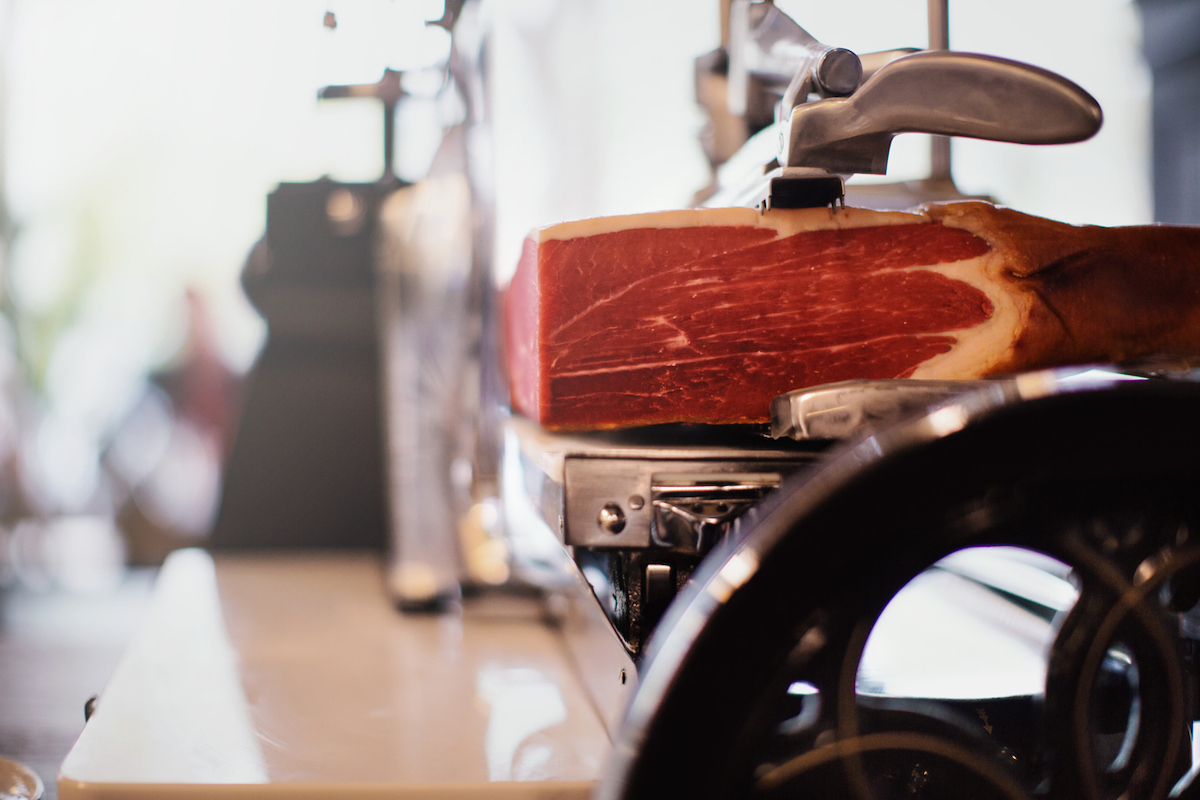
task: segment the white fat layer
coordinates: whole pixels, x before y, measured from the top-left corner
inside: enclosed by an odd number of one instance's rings
[[[971,285],[985,294],[993,305],[993,313],[986,321],[973,327],[949,332],[956,337],[957,343],[950,351],[927,360],[918,366],[910,376],[915,379],[966,379],[995,374],[998,365],[1008,358],[1014,341],[1014,332],[1024,330],[1033,305],[1033,296],[1018,289],[1012,277],[1004,273],[1008,259],[1004,244],[987,235],[986,226],[972,215],[942,217],[940,221],[948,226],[963,229],[987,241],[990,246],[989,251],[975,258],[924,268]]]
[[[752,226],[772,228],[781,238],[808,231],[899,224],[915,224],[929,221],[923,214],[908,212],[883,212],[854,208],[834,210],[828,207],[805,209],[772,210],[765,213],[749,208],[734,207],[673,210],[632,215],[591,218],[557,224],[536,230],[532,235],[539,244],[551,240],[566,240],[632,229],[671,229],[707,226]]]
[[[1012,344],[1014,331],[1023,329],[1022,321],[1028,316],[1030,304],[1028,296],[1004,290],[1008,284],[988,277],[989,272],[1001,268],[1002,260],[993,251],[973,259],[923,268],[969,284],[984,293],[992,303],[993,313],[986,321],[970,328],[947,332],[958,340],[950,351],[927,360],[918,366],[910,376],[915,379],[967,379],[993,374],[997,366],[1008,354]]]

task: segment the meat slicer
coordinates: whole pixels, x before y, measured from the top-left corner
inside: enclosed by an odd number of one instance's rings
[[[859,423],[897,417],[973,387],[960,382],[883,381],[815,389],[778,401],[775,416],[796,423],[776,426],[769,439],[756,429],[722,424],[559,437],[514,418],[509,428],[523,464],[527,493],[593,585],[629,652],[636,658],[663,610],[707,552],[736,527],[737,519],[790,474],[819,462],[828,442],[853,436]],[[731,46],[724,61],[727,105],[752,126],[756,109],[773,108],[773,123],[764,125],[718,173],[718,191],[706,202],[712,206],[749,205],[763,210],[845,204],[845,178],[854,173],[886,173],[891,140],[902,131],[964,136],[1022,143],[1067,143],[1089,138],[1100,127],[1101,111],[1092,97],[1067,79],[1030,66],[993,57],[942,50],[894,50],[865,57],[818,42],[773,4],[737,0],[730,7]],[[925,200],[961,198],[948,175],[913,186],[873,187],[868,197],[853,197],[859,204],[909,207]],[[701,63],[712,71],[723,61],[707,56]],[[830,423],[837,413],[843,426]]]
[[[499,499],[515,576],[547,591],[555,619],[616,745],[599,794],[604,797],[851,796],[1158,796],[1190,786],[1193,623],[1197,467],[1192,410],[1200,397],[1189,369],[1142,364],[1113,369],[1085,368],[980,382],[859,381],[793,392],[774,400],[771,427],[685,425],[558,435],[516,416],[502,421]],[[886,172],[890,140],[903,131],[1047,145],[1088,139],[1100,126],[1101,112],[1093,97],[1062,77],[1025,64],[945,49],[945,11],[933,27],[943,49],[859,55],[820,43],[768,1],[733,0],[728,47],[698,61],[698,82],[718,83],[726,111],[745,122],[748,141],[720,169],[709,204],[766,208],[856,204],[893,208],[962,196],[951,181],[945,139],[935,139],[934,176],[906,185],[847,189],[847,174]],[[944,578],[956,586],[939,599],[952,604],[975,591],[988,598],[976,608],[997,640],[1021,640],[1040,654],[1030,679],[1021,688],[909,686],[876,662],[873,628],[904,586]],[[484,326],[479,352],[495,352]],[[1168,444],[1185,429],[1189,445]]]
[[[613,748],[596,789],[600,797],[1160,797],[1193,795],[1191,730],[1196,714],[1195,642],[1200,636],[1200,502],[1200,385],[1190,363],[1086,366],[970,383],[862,381],[799,390],[774,399],[770,426],[674,426],[559,434],[505,413],[487,244],[492,224],[481,75],[485,40],[477,2],[448,2],[444,20],[456,38],[448,83],[466,105],[465,122],[449,134],[431,179],[383,200],[380,213],[381,345],[392,406],[385,412],[394,548],[387,589],[432,642],[439,610],[457,609],[460,592],[503,601],[531,593],[544,611],[542,650],[561,642],[582,693],[554,707],[590,707]],[[885,172],[890,140],[902,131],[1037,143],[1077,141],[1099,127],[1100,109],[1086,93],[1061,77],[1015,62],[938,50],[859,55],[818,42],[771,4],[733,0],[728,46],[698,63],[698,80],[723,86],[724,106],[747,125],[743,148],[721,168],[712,202],[783,208],[861,202],[892,206],[956,196],[942,144],[931,181],[864,192],[844,183],[848,172]],[[251,654],[260,665],[282,656],[261,620],[265,645]],[[261,783],[261,759],[245,758],[237,780]],[[242,594],[265,606],[271,599],[243,572]],[[514,772],[499,764],[491,779],[516,795]],[[255,743],[204,741],[242,757]],[[384,797],[388,789],[371,784],[336,789]],[[223,650],[209,657],[214,675],[230,669]],[[580,794],[580,785],[555,784],[542,793]],[[496,680],[480,683],[479,697],[499,698]],[[297,718],[320,702],[298,694]],[[542,696],[532,690],[507,696],[532,701]]]

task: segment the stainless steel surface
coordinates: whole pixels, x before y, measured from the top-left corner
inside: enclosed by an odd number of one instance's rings
[[[738,485],[738,481],[759,484],[787,475],[818,460],[821,450],[780,444],[760,435],[740,436],[735,444],[706,442],[700,432],[681,435],[688,443],[653,442],[654,433],[644,433],[640,442],[637,433],[554,434],[522,418],[512,418],[510,425],[521,463],[521,490],[544,521],[566,545],[611,548],[649,548],[654,512],[655,487],[670,487],[670,477],[686,476],[688,481],[710,480],[714,486]],[[619,510],[625,525],[617,532],[601,525],[602,510],[606,519],[616,519]],[[716,435],[733,436],[718,430]]]
[[[891,423],[955,396],[986,387],[1001,390],[1001,385],[994,381],[929,381],[899,379],[895,380],[852,380],[786,393],[772,400],[771,436],[798,440],[815,439],[843,439],[874,426]]]
[[[951,139],[947,136],[936,135],[931,138],[931,158],[930,181],[952,182],[952,154]]]
[[[734,0],[730,9],[730,54],[728,100],[730,113],[745,116],[753,100],[750,95],[756,88],[774,94],[783,94],[783,115],[796,103],[804,103],[811,92],[823,97],[848,95],[857,88],[862,75],[862,66],[856,54],[843,48],[832,47],[818,41],[771,3]]]
[[[843,439],[929,409],[956,396],[985,392],[994,402],[1018,396],[1022,385],[1037,380],[1042,373],[1027,373],[1021,376],[959,381],[930,381],[906,379],[845,381],[782,394],[772,400],[771,436],[798,440]],[[1115,365],[1088,365],[1060,368],[1055,372],[1058,385],[1086,387],[1116,381],[1138,381],[1153,377],[1183,380],[1194,379],[1194,373],[1183,364],[1130,361]]]
[[[643,600],[646,606],[664,607],[675,594],[673,578],[670,565],[653,563],[646,565]]]
[[[860,56],[820,43],[770,3],[734,0],[730,8],[728,108],[754,130],[762,129],[741,148],[757,156],[746,159],[733,155],[708,194],[705,205],[740,205],[764,209],[775,207],[811,207],[845,202],[845,190],[836,191],[831,181],[853,173],[886,174],[891,139],[900,132],[932,133],[930,177],[926,180],[858,190],[852,202],[874,208],[906,208],[922,202],[965,198],[953,184],[949,135],[1032,144],[1067,143],[1089,138],[1100,126],[1101,112],[1093,97],[1063,77],[1022,63],[987,56],[949,52],[948,0],[928,0],[929,51],[894,50]],[[788,169],[810,169],[807,175],[786,175]],[[727,167],[748,160],[755,163],[733,171]],[[792,75],[780,92],[789,67]],[[767,127],[774,118],[779,130]]]
[[[563,569],[571,571],[571,583],[560,587],[549,599],[548,605],[564,642],[569,660],[581,687],[590,700],[605,729],[610,740],[615,739],[623,722],[626,709],[638,685],[638,675],[636,666],[598,601],[592,587],[569,558],[563,558]]]
[[[879,70],[850,97],[825,99],[799,105],[792,110],[780,162],[784,166],[817,167],[837,173],[885,173],[892,138],[900,132],[919,132],[1030,144],[1066,143],[1084,140],[1098,131],[1102,116],[1098,104],[1087,92],[1065,78],[1030,65],[994,57],[945,51],[926,51],[898,58]]]
[[[949,0],[928,0],[928,50],[949,50]],[[952,182],[952,159],[950,138],[942,136],[934,136],[931,141],[931,169],[930,180]]]
[[[599,526],[604,530],[612,534],[618,534],[625,528],[625,518],[620,506],[615,503],[609,503],[601,508],[597,521]]]
[[[929,32],[928,45],[928,50],[949,50],[949,0],[928,0],[927,5],[928,27]]]
[[[907,210],[926,203],[971,200],[995,203],[995,199],[987,195],[966,195],[958,189],[952,180],[927,178],[918,180],[890,183],[868,184],[852,184],[847,187],[845,203],[850,206],[880,210]]]
[[[684,552],[703,554],[729,532],[734,520],[771,490],[778,487],[782,479],[781,473],[714,475],[709,474],[671,475],[657,475],[651,494],[654,513],[651,530],[654,545]]]
[[[536,583],[547,591],[545,608],[562,636],[571,665],[611,739],[617,735],[630,699],[638,683],[636,667],[623,641],[610,622],[600,597],[604,592],[595,590],[560,542],[558,532],[561,528],[557,510],[550,511],[553,524],[547,524],[547,509],[561,509],[561,483],[553,482],[536,466],[521,461],[515,434],[510,432],[505,442],[502,488],[505,516],[513,533],[513,569],[519,577]],[[542,491],[530,491],[531,486],[540,487]],[[613,600],[610,586],[607,600]]]
[[[504,473],[505,514],[512,536],[514,570],[536,584],[563,592],[604,620],[605,637],[618,638],[625,653],[636,656],[669,603],[701,558],[731,530],[739,516],[785,477],[816,461],[824,447],[771,441],[757,428],[754,432],[717,430],[726,426],[664,426],[659,429],[599,432],[588,435],[551,433],[522,418],[512,419]],[[584,681],[590,694],[612,691],[611,669],[606,666]],[[570,579],[570,573],[585,575],[590,606],[577,600],[579,580]],[[591,642],[601,635],[591,629],[584,642]]]
[[[564,487],[565,505],[563,538],[566,545],[608,548],[646,548],[654,544],[652,532],[656,515],[662,513],[657,502],[635,510],[629,500],[632,495],[655,497],[655,484],[663,485],[662,476],[685,474],[706,477],[714,488],[713,503],[721,502],[725,480],[740,486],[739,478],[749,473],[758,476],[786,476],[811,463],[814,457],[809,453],[798,457],[766,449],[756,456],[733,459],[714,459],[701,452],[686,460],[657,458],[650,454],[638,459],[573,457],[566,460]],[[608,506],[615,506],[622,510],[627,524],[619,531],[606,530],[595,524],[599,510]],[[687,542],[679,541],[679,547],[688,549]],[[660,535],[671,539],[671,534],[664,532]]]
[[[829,47],[820,55],[811,71],[813,85],[823,94],[830,96],[847,96],[857,89],[862,77],[863,69],[860,59],[855,53],[844,48]]]
[[[860,59],[863,70],[862,81],[864,82],[885,66],[900,57],[914,53],[919,52],[919,48],[908,47],[861,54]]]
[[[775,452],[778,459],[812,461],[819,452],[808,448],[772,443],[764,431],[754,426],[751,433],[738,426],[679,426],[673,435],[654,428],[645,429],[558,433],[547,430],[522,417],[514,416],[508,422],[510,432],[519,446],[521,456],[553,482],[563,483],[568,459],[650,459],[660,461],[734,461],[770,458],[769,453]]]

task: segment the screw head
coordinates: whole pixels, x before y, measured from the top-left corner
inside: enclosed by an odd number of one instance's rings
[[[618,504],[614,503],[607,503],[600,511],[598,517],[598,524],[600,528],[614,535],[619,534],[624,528],[626,523],[624,513]]]

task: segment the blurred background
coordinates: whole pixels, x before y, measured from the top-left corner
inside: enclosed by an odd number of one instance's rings
[[[120,584],[125,564],[155,564],[174,547],[204,543],[219,504],[222,462],[236,434],[241,387],[268,332],[241,292],[239,272],[265,225],[265,197],[279,181],[374,181],[383,170],[381,105],[370,100],[317,102],[322,85],[376,82],[384,70],[438,69],[448,55],[449,35],[423,21],[442,17],[441,0],[208,0],[202,4],[148,0],[7,0],[0,4],[0,277],[0,587],[103,593]],[[528,229],[568,218],[679,207],[710,179],[697,137],[705,118],[693,99],[693,59],[719,44],[718,3],[689,0],[498,0],[484,4],[494,30],[490,53],[497,209],[495,272],[500,282],[510,273]],[[1105,110],[1105,128],[1091,142],[1057,149],[956,141],[955,174],[961,190],[988,194],[1021,210],[1073,222],[1132,224],[1196,213],[1197,156],[1168,171],[1193,198],[1155,205],[1152,162],[1154,101],[1151,67],[1175,81],[1167,115],[1182,136],[1196,138],[1194,77],[1200,18],[1187,0],[1010,0],[1004,3],[960,2],[950,6],[951,47],[1028,61],[1064,74],[1095,95]],[[779,5],[819,39],[862,52],[926,44],[925,0],[847,0],[825,3],[780,0]],[[401,178],[417,181],[427,170],[443,127],[460,121],[462,106],[435,94],[403,100],[398,111],[396,168]],[[922,177],[928,169],[928,140],[904,135],[893,148],[891,179]],[[1167,45],[1143,49],[1146,23],[1168,38]]]

